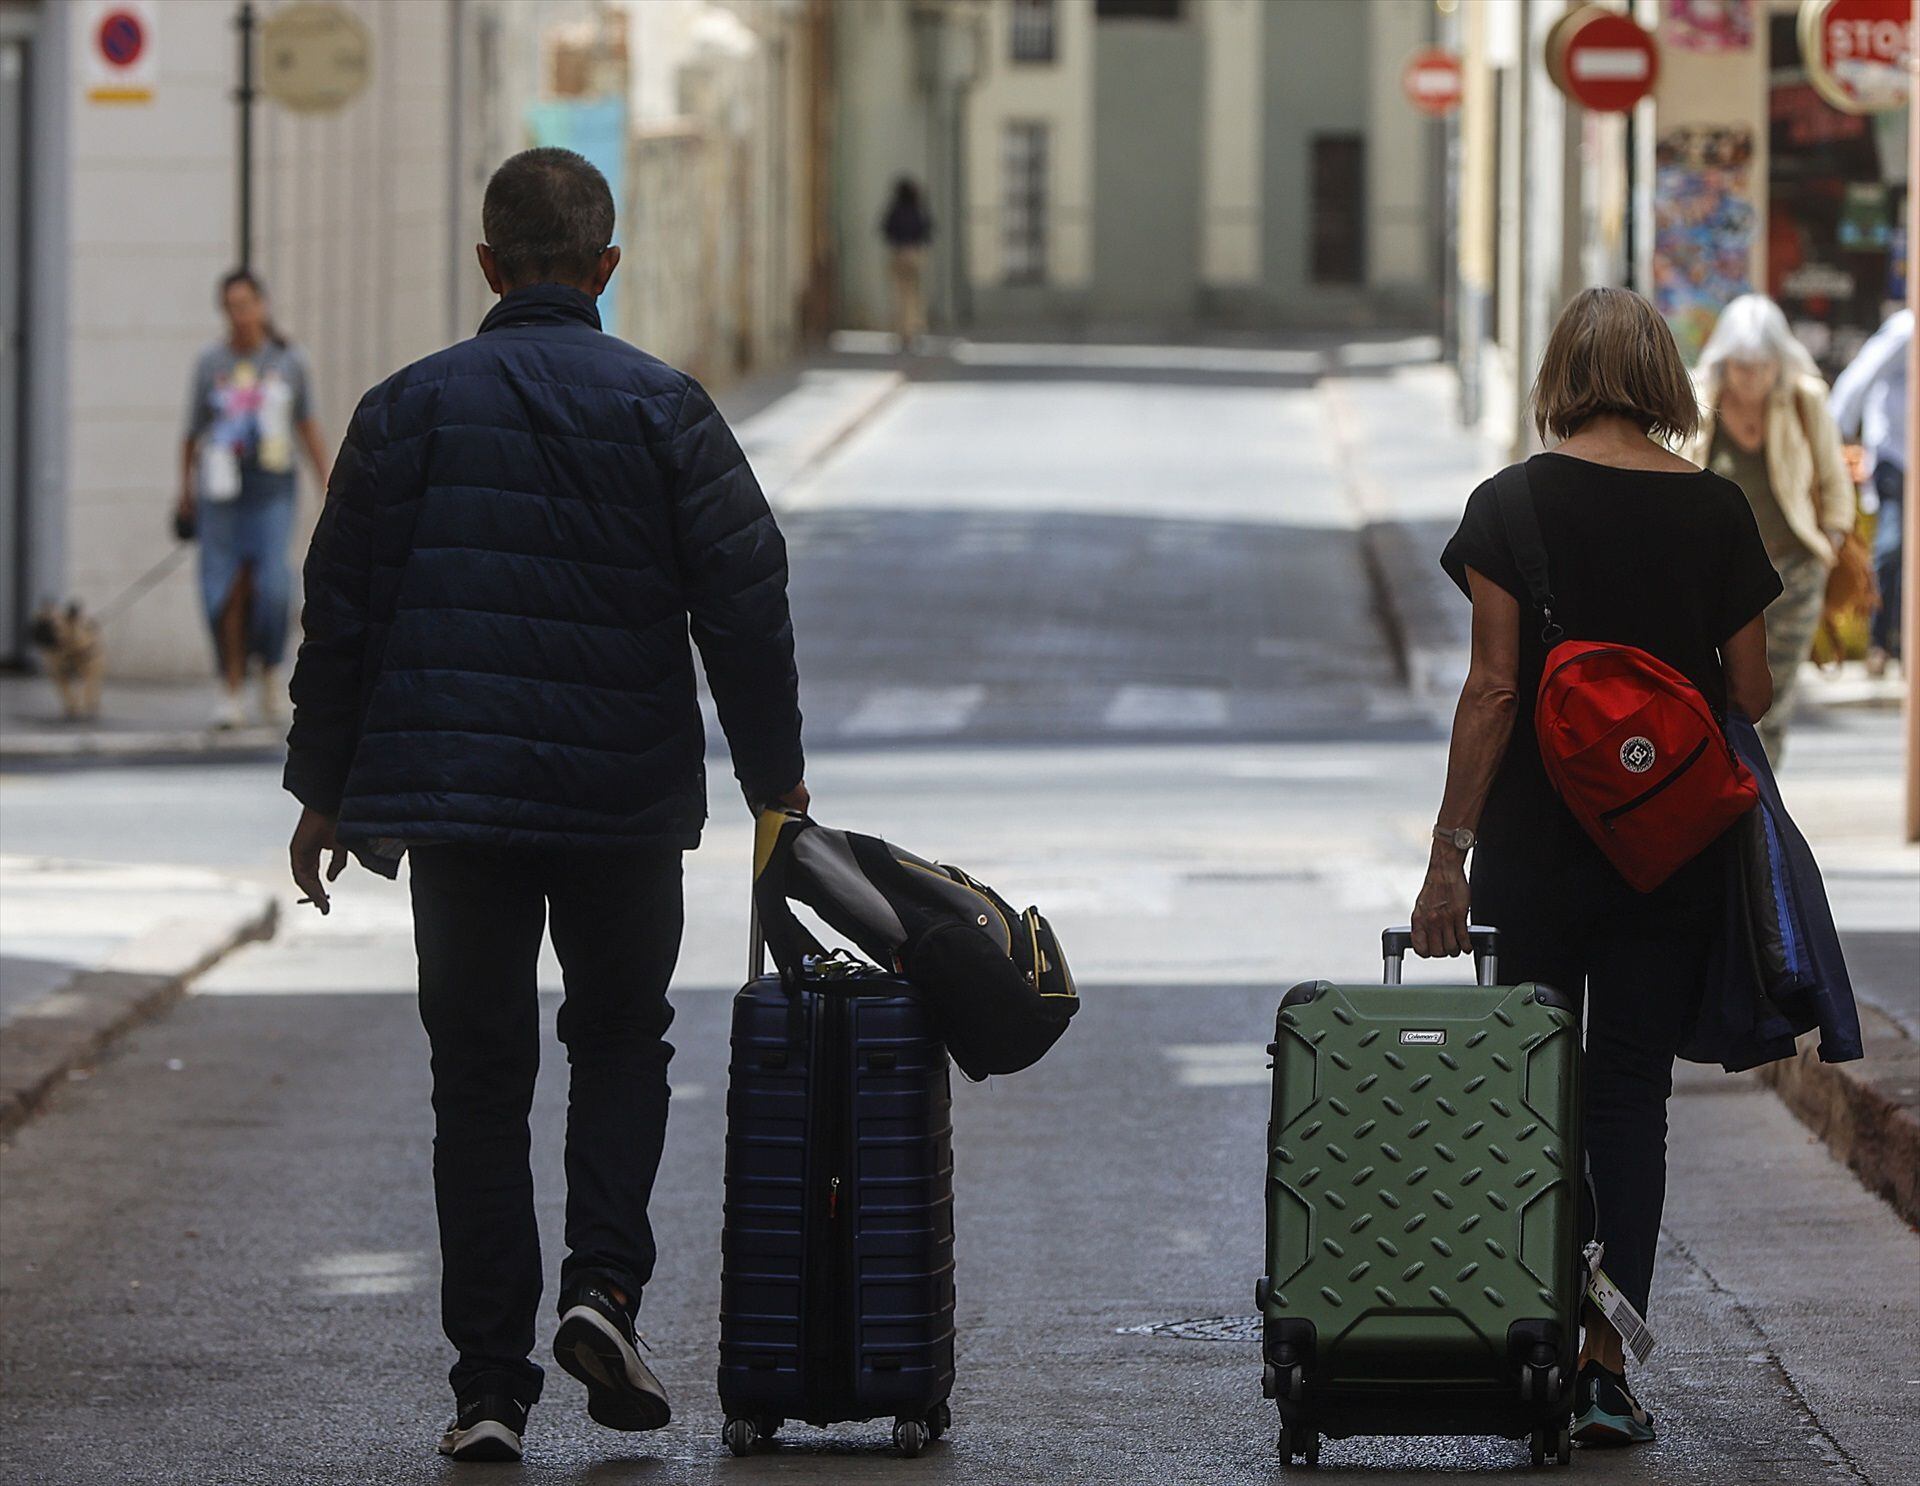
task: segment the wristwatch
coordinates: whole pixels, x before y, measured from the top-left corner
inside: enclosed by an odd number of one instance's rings
[[[1465,827],[1451,828],[1436,826],[1432,832],[1435,838],[1451,845],[1464,853],[1473,849],[1477,844],[1477,836],[1472,829]]]

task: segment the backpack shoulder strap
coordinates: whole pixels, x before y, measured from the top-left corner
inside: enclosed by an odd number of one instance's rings
[[[1503,468],[1493,478],[1495,501],[1519,572],[1533,606],[1539,611],[1543,621],[1542,642],[1553,644],[1565,634],[1553,617],[1553,598],[1549,581],[1548,559],[1524,462]]]

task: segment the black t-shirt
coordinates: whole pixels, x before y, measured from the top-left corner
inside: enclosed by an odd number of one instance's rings
[[[1526,468],[1547,558],[1556,619],[1569,637],[1638,646],[1681,671],[1719,711],[1727,704],[1719,647],[1763,610],[1782,590],[1740,487],[1714,473],[1626,470],[1549,452],[1529,459]],[[1531,716],[1548,648],[1541,638],[1542,620],[1527,596],[1490,480],[1475,489],[1440,564],[1465,593],[1469,566],[1513,595],[1521,605],[1519,693],[1521,713],[1483,815],[1479,834],[1510,866],[1546,869],[1579,831],[1553,790],[1541,762]]]

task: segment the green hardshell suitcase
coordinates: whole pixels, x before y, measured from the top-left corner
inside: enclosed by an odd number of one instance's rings
[[[1496,932],[1477,927],[1470,931],[1479,975],[1475,985],[1401,985],[1399,971],[1411,933],[1393,928],[1384,933],[1385,985],[1347,986],[1305,981],[1285,994],[1271,1045],[1274,1091],[1268,1138],[1266,1271],[1256,1288],[1263,1323],[1264,1391],[1279,1404],[1282,1456],[1316,1462],[1321,1436],[1479,1434],[1531,1439],[1534,1463],[1567,1462],[1580,1302],[1585,1286],[1580,1025],[1571,998],[1544,985],[1496,986]]]

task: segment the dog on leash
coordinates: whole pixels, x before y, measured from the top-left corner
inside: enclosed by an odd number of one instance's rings
[[[64,717],[69,721],[89,721],[98,717],[105,669],[104,646],[100,627],[77,600],[64,605],[44,604],[34,616],[30,632],[35,646],[41,651],[60,698]]]

